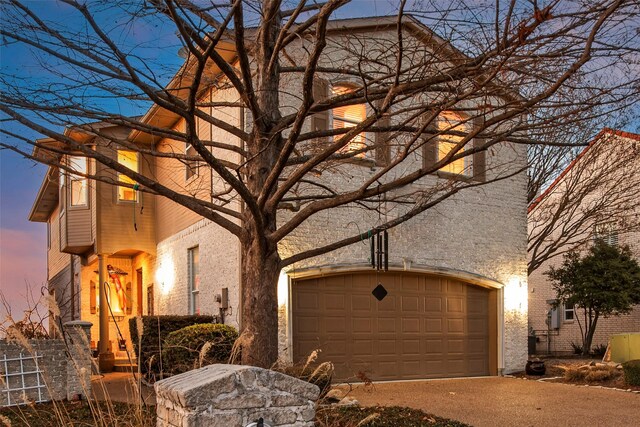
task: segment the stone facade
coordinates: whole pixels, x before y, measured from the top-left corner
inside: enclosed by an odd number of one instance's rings
[[[66,323],[63,328],[67,339],[33,339],[17,341],[0,340],[0,387],[0,406],[23,404],[33,401],[39,401],[86,398],[91,396],[91,382],[92,362],[89,344],[91,323],[76,321]],[[31,388],[21,392],[23,377],[25,386]],[[25,371],[25,375],[10,375]],[[18,389],[8,393],[8,389]]]
[[[574,350],[572,344],[582,345],[582,339],[578,318],[583,319],[583,310],[576,310],[574,318],[569,320],[565,318],[563,307],[559,307],[559,320],[557,329],[549,328],[546,321],[548,313],[552,308],[550,303],[557,297],[545,273],[552,267],[559,267],[564,259],[560,254],[549,258],[529,276],[529,326],[536,334],[536,353],[571,354]],[[610,130],[605,130],[593,141],[597,144],[584,151],[585,155],[576,162],[563,178],[569,182],[573,173],[583,172],[583,176],[589,176],[590,168],[607,168],[607,160],[612,156],[628,156],[640,147],[640,135]],[[610,336],[614,334],[640,331],[640,307],[636,307],[630,314],[599,319],[591,346],[607,345]],[[636,154],[635,160],[625,163],[625,169],[617,169],[612,173],[620,173],[619,177],[611,182],[615,190],[611,191],[608,186],[597,189],[589,197],[598,198],[602,197],[601,192],[632,198],[637,196],[637,188],[640,188],[640,157]],[[529,228],[537,227],[540,218],[544,217],[544,209],[553,207],[554,199],[563,195],[564,185],[560,179],[554,188],[549,191],[529,213]],[[631,225],[626,228],[622,225],[618,232],[618,245],[629,245],[636,259],[640,261],[640,229]],[[621,223],[634,224],[640,216],[640,204],[633,202],[634,208],[629,210],[626,217],[618,213],[613,213],[613,217]],[[586,245],[591,242],[594,226],[593,221],[581,224],[580,237],[587,237]],[[620,194],[621,187],[629,190],[632,194]],[[618,179],[624,179],[624,187],[617,186]],[[564,253],[571,245],[561,247],[559,253]],[[582,203],[586,205],[591,201],[586,197]],[[556,239],[556,231],[548,239]],[[574,221],[570,216],[565,221]],[[562,223],[557,228],[561,230]],[[615,153],[615,149],[622,150]]]
[[[214,427],[245,426],[262,418],[264,422],[273,427],[310,427],[314,425],[315,403],[319,396],[319,388],[314,385],[280,373],[255,367],[232,365],[211,365],[160,381],[155,384],[157,404],[158,427]]]

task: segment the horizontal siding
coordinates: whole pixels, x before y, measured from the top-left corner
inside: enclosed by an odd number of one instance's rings
[[[186,180],[186,168],[185,164],[175,159],[159,157],[156,160],[156,179],[162,184],[173,190],[193,195],[203,200],[209,201],[210,197],[213,177],[213,191],[222,191],[222,180],[208,168],[201,168],[199,176]],[[157,242],[160,242],[202,220],[201,216],[165,197],[158,197],[156,217]],[[240,146],[240,139],[197,118],[196,122],[199,136],[203,140],[211,140]],[[228,107],[206,111],[214,117],[236,126],[240,126],[241,109]],[[184,153],[185,147],[184,142],[165,139],[158,143],[157,150],[164,153]],[[217,91],[213,96],[215,101],[226,101],[233,102],[238,100],[237,92],[233,90]],[[235,162],[239,162],[239,155],[223,150],[213,149],[212,153],[219,159]],[[179,131],[183,132],[185,127],[184,120],[180,120],[173,128]],[[202,99],[208,102],[212,93],[207,93]]]
[[[104,182],[97,182],[96,201],[98,219],[96,232],[98,237],[97,244],[99,253],[118,253],[119,251],[132,250],[154,253],[156,249],[155,232],[155,203],[154,196],[147,193],[139,192],[139,203],[123,202],[117,202],[117,187]],[[153,173],[150,159],[143,157],[140,160],[141,173],[151,177]],[[117,179],[114,171],[100,166],[99,175],[108,178]],[[104,154],[113,158],[117,158],[117,148],[108,147],[100,147]]]
[[[50,224],[49,228],[51,236],[50,237],[50,246],[47,252],[48,274],[48,279],[52,278],[62,271],[69,263],[69,255],[61,252],[60,249],[60,222],[59,207],[56,207],[52,213],[50,219]]]
[[[87,208],[88,209],[69,209],[67,213],[67,242],[70,247],[89,246],[93,243],[91,236],[92,232],[91,215],[91,210]]]

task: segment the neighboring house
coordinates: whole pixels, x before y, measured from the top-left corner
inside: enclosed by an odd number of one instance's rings
[[[285,360],[303,360],[314,349],[322,348],[321,359],[334,362],[339,379],[351,377],[360,371],[375,379],[406,379],[500,374],[523,369],[526,358],[527,313],[526,240],[526,175],[520,173],[480,187],[464,190],[432,209],[390,231],[389,273],[371,270],[366,241],[294,265],[282,272],[278,288],[280,311],[280,353]],[[49,285],[62,305],[70,307],[70,316],[92,321],[97,338],[96,291],[98,257],[114,268],[110,299],[116,321],[109,321],[111,341],[117,336],[116,323],[128,341],[127,319],[138,314],[222,314],[225,323],[240,327],[240,245],[233,235],[169,199],[151,196],[104,183],[87,182],[50,167],[29,219],[49,224]],[[167,186],[201,196],[223,188],[208,167],[167,157],[143,158],[112,145],[107,149],[92,138],[91,132],[76,128],[74,136],[122,162],[132,162]],[[487,180],[525,169],[527,149],[522,145],[503,144],[454,164],[414,185],[431,185],[453,179]],[[361,224],[374,224],[379,214],[355,209],[341,209],[316,216],[303,224],[278,247],[284,256],[349,235]],[[396,18],[337,20],[329,25],[329,36],[339,45],[340,38],[372,33],[371,45],[396,40]],[[371,175],[379,159],[363,158],[361,163],[342,164],[336,173],[324,170],[322,177],[348,186]],[[308,125],[316,128],[339,127],[367,111],[364,105],[313,116]],[[163,153],[189,153],[190,145],[134,131],[128,140]],[[180,130],[185,121],[155,105],[141,120]],[[247,122],[243,108],[224,107],[209,111],[213,115],[235,125]],[[407,43],[423,44],[428,31],[416,20],[406,19]],[[201,123],[201,138],[240,144],[235,136]],[[349,90],[349,83],[326,80],[318,81],[317,94]],[[233,90],[208,89],[202,96],[218,101],[238,101]],[[390,294],[379,303],[370,293],[381,282]],[[451,124],[462,118],[446,112],[439,120]],[[440,154],[425,151],[423,158],[416,157],[416,166]],[[98,166],[99,174],[118,179],[111,170]],[[439,140],[438,148],[442,154],[453,141]],[[120,279],[126,297],[117,294],[116,277]],[[339,50],[326,53],[348,61]],[[354,138],[351,148],[357,148],[360,136]],[[97,168],[92,160],[83,168]],[[75,163],[74,157],[66,157],[66,164]],[[233,55],[232,46],[227,46],[226,54]],[[291,97],[281,102],[300,102]],[[108,131],[121,132],[115,126]]]
[[[530,259],[538,255],[534,250],[540,252],[553,248],[553,254],[529,275],[529,328],[537,336],[536,353],[573,353],[572,343],[581,345],[580,323],[583,311],[572,307],[561,306],[556,309],[552,308],[556,295],[549,280],[544,273],[552,267],[559,267],[566,252],[574,248],[583,248],[591,244],[594,239],[599,238],[612,245],[629,245],[636,258],[640,260],[640,141],[640,135],[612,129],[603,129],[544,193],[535,200],[529,209],[529,235],[539,237],[540,233],[547,233],[534,248],[530,243]],[[592,346],[606,345],[611,334],[640,331],[640,308],[636,308],[631,314],[599,319]]]

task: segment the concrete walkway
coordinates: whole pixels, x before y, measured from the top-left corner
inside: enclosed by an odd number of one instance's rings
[[[552,426],[556,427],[575,426],[640,426],[640,394],[600,388],[541,382],[514,378],[487,377],[481,378],[384,383],[376,383],[372,391],[368,391],[361,385],[356,386],[350,394],[364,406],[378,405],[387,406],[395,405],[412,407],[440,416],[468,423],[476,427],[515,426]]]
[[[127,373],[114,372],[109,374],[92,376],[92,390],[94,398],[101,400],[109,400],[117,402],[122,402],[135,403],[138,398],[137,387],[137,382],[135,382],[133,374]],[[143,384],[141,387],[143,401],[147,404],[155,405],[155,393],[152,387],[148,387]]]

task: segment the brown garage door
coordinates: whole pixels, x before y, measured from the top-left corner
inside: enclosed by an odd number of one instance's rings
[[[321,349],[320,361],[332,361],[336,368],[335,380],[354,380],[360,371],[373,380],[388,380],[488,375],[490,371],[490,342],[495,342],[489,337],[490,323],[489,290],[451,279],[432,276],[391,272],[382,274],[365,272],[294,281],[292,304],[294,358],[303,361],[314,349]],[[370,294],[379,281],[389,293],[381,302]]]

